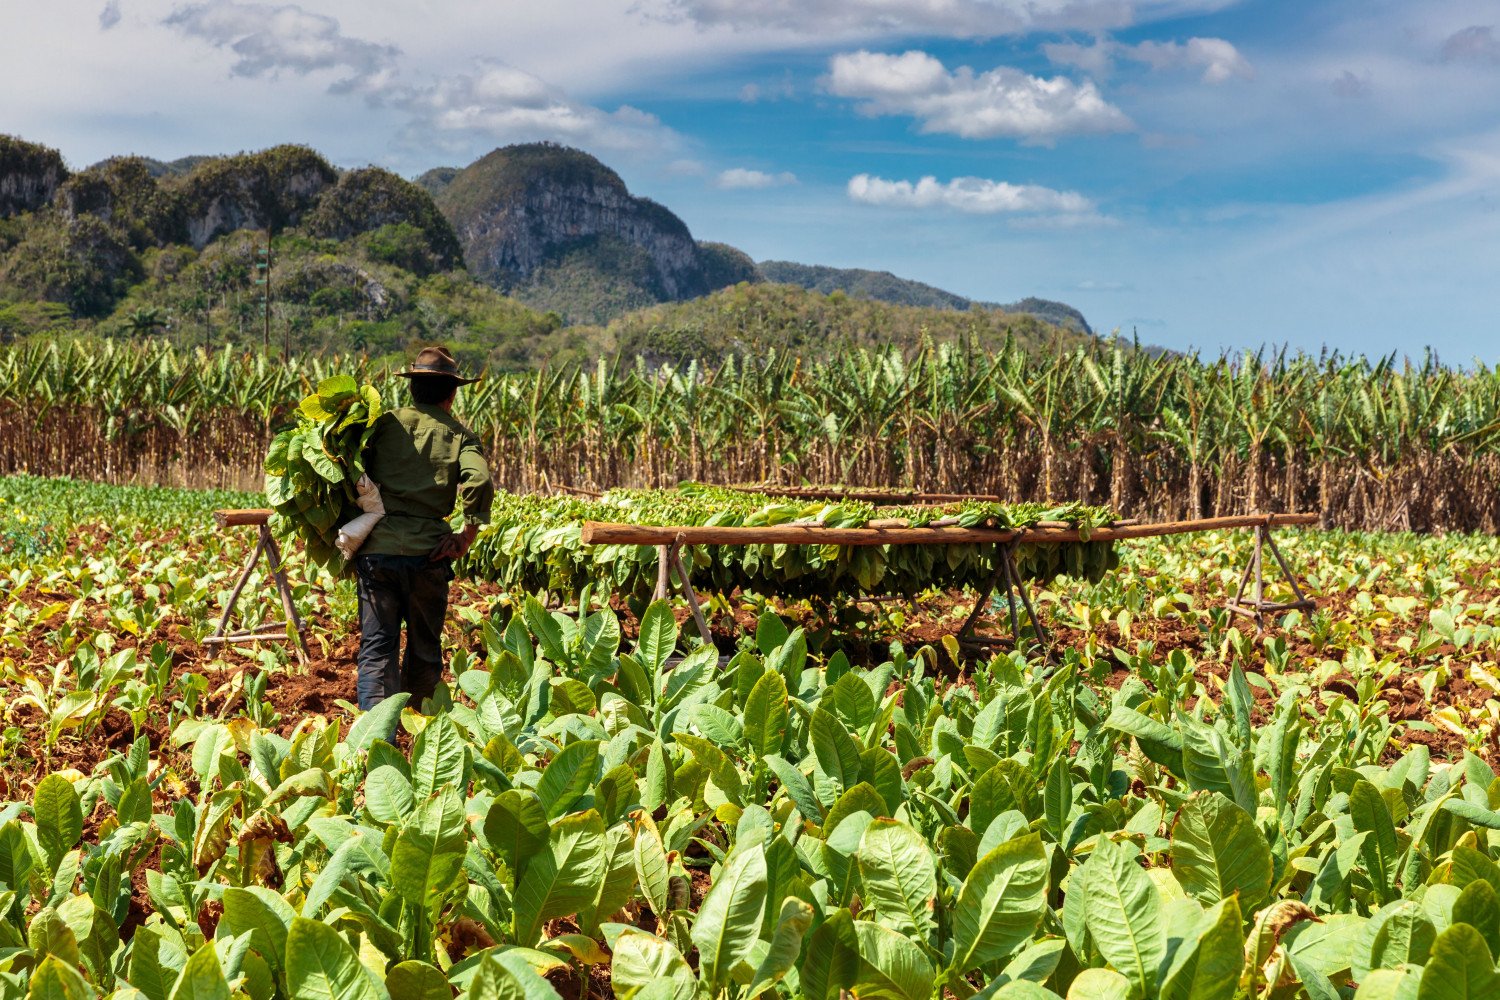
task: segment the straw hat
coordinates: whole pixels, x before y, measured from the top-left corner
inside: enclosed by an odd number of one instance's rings
[[[452,378],[460,385],[466,385],[479,381],[478,377],[468,378],[461,375],[456,360],[447,348],[439,346],[422,348],[407,370],[395,373],[398,377],[411,378],[437,376]]]

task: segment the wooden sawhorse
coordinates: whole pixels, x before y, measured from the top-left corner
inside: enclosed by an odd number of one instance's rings
[[[291,587],[286,575],[281,551],[269,528],[269,521],[272,511],[264,509],[221,509],[214,512],[214,520],[220,530],[236,526],[249,525],[258,527],[259,539],[230,595],[215,633],[203,641],[205,646],[223,646],[235,643],[274,640],[291,640],[299,663],[306,665],[309,657],[306,636],[306,626],[294,604]],[[287,619],[273,623],[267,623],[250,630],[228,633],[229,622],[238,601],[260,559],[264,552],[279,592]]]

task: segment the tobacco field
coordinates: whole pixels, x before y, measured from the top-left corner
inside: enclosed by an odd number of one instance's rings
[[[0,478],[0,997],[289,998],[896,998],[1482,998],[1500,995],[1500,634],[1500,543],[1491,537],[1287,531],[1278,537],[1319,605],[1259,637],[1221,608],[1238,576],[1249,535],[1223,534],[1116,543],[1118,568],[1093,580],[1036,573],[1033,590],[1060,654],[1050,663],[1036,645],[975,647],[954,638],[974,594],[939,586],[871,602],[853,585],[831,602],[736,589],[708,600],[714,645],[701,645],[668,603],[633,601],[590,578],[573,591],[497,582],[478,555],[502,544],[506,518],[486,530],[450,611],[451,680],[421,715],[397,698],[362,716],[353,706],[353,585],[294,559],[295,599],[312,624],[312,663],[299,666],[283,643],[210,653],[203,647],[254,534],[210,529],[213,508],[260,505],[259,495]],[[247,624],[280,617],[273,588],[251,585]],[[1006,632],[999,607],[987,609],[981,632]]]
[[[931,346],[910,355],[895,350],[838,352],[814,359],[772,352],[674,368],[648,366],[645,358],[490,375],[460,393],[457,412],[484,440],[497,486],[520,494],[557,488],[669,488],[684,480],[736,483],[854,483],[1040,499],[1076,499],[1150,521],[1278,509],[1323,511],[1326,526],[1370,530],[1500,531],[1500,371],[1477,362],[1463,367],[1333,355],[1153,355],[1117,341],[1070,351],[1031,352],[1016,344],[994,351],[963,344]],[[311,388],[335,372],[390,389],[382,367],[360,356],[277,359],[257,353],[185,351],[158,343],[111,341],[0,345],[0,472],[195,486],[262,488],[261,458]]]

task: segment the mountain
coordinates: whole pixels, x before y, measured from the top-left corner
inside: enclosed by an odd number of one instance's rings
[[[575,149],[548,143],[532,143],[499,148],[460,171],[431,170],[420,179],[455,230],[471,273],[535,308],[556,311],[567,321],[601,323],[628,310],[660,302],[688,299],[757,275],[749,259],[724,247],[697,243],[683,221],[659,203],[630,194],[621,177],[594,157]]]
[[[1048,323],[1087,334],[1094,332],[1080,311],[1063,303],[1031,297],[1009,304],[1000,304],[969,299],[918,281],[900,278],[890,272],[839,268],[782,261],[762,261],[757,266],[762,278],[769,282],[794,285],[826,293],[841,291],[853,297],[904,305],[963,310],[979,308],[1033,316]]]
[[[164,334],[187,344],[257,343],[265,336],[264,251],[271,231],[270,276],[273,339],[300,348],[400,353],[416,342],[446,339],[469,364],[524,368],[566,349],[595,354],[598,346],[586,335],[557,338],[562,321],[529,308],[467,275],[457,237],[424,188],[380,168],[339,171],[313,150],[292,145],[232,156],[193,157],[167,164],[139,157],[115,157],[70,174],[55,150],[0,135],[0,339],[56,332],[89,332],[125,336]]]
[[[767,260],[756,265],[764,281],[773,283],[795,285],[827,294],[838,290],[856,298],[871,299],[895,304],[950,309],[969,309],[972,303],[968,299],[921,282],[900,278],[888,271],[839,268],[782,261]]]
[[[1069,307],[1030,299],[1004,311],[886,273],[755,261],[731,245],[697,240],[678,217],[652,200],[632,195],[616,173],[588,154],[547,143],[499,148],[466,168],[437,167],[411,182],[376,166],[340,171],[311,148],[289,145],[237,155],[187,157],[169,162],[119,155],[72,173],[55,149],[0,135],[0,341],[33,335],[159,336],[206,347],[259,344],[264,337],[296,349],[399,354],[422,342],[444,341],[468,364],[510,370],[544,363],[641,353],[654,360],[711,359],[769,347],[807,352],[836,345],[917,347],[925,341],[995,343],[1008,337],[1040,346],[1088,329]]]
[[[35,210],[48,204],[69,174],[59,151],[0,133],[0,219]]]
[[[649,364],[714,361],[730,354],[754,354],[770,349],[802,355],[858,348],[896,347],[909,354],[928,344],[959,344],[994,349],[1011,339],[1030,349],[1071,348],[1089,342],[1093,338],[1075,329],[1048,324],[1032,315],[980,308],[961,310],[948,305],[896,304],[835,290],[827,294],[790,283],[740,283],[692,300],[665,303],[629,313],[611,322],[605,331],[617,356],[645,358]]]

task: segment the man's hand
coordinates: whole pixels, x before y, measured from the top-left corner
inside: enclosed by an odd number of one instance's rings
[[[476,537],[478,528],[476,524],[470,523],[460,533],[451,533],[442,539],[429,555],[429,561],[438,561],[444,559],[458,559],[466,554]]]

